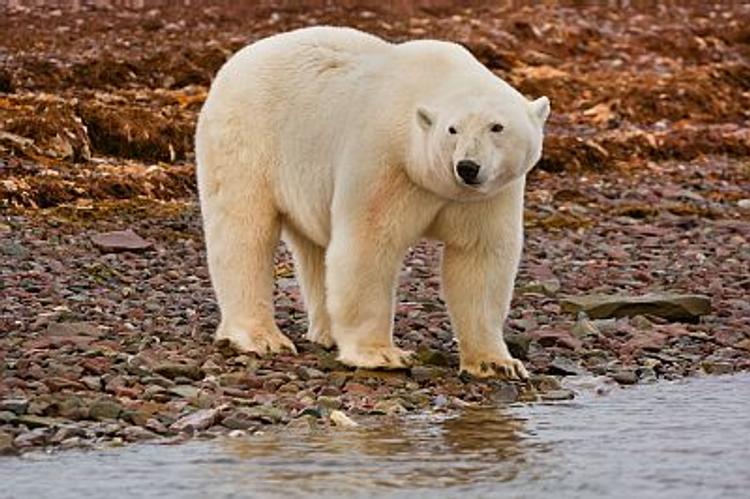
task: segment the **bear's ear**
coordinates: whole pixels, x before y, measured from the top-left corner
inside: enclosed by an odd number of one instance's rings
[[[533,114],[535,116],[539,119],[541,123],[544,123],[547,119],[550,113],[550,104],[549,100],[545,95],[535,100],[530,103],[530,107]]]
[[[423,107],[418,107],[417,112],[417,120],[419,124],[424,130],[428,130],[432,126],[434,122],[434,116],[432,112]]]

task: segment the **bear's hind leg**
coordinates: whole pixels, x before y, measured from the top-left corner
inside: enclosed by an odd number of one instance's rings
[[[292,228],[285,227],[285,237],[290,244],[295,258],[296,270],[308,316],[308,329],[306,337],[309,341],[320,344],[326,348],[332,348],[334,343],[331,333],[331,322],[326,305],[325,272],[325,249],[319,246]]]
[[[216,341],[227,340],[239,350],[263,355],[287,350],[296,353],[294,345],[278,328],[274,321],[273,303],[274,253],[279,240],[280,224],[278,214],[269,199],[246,199],[239,205],[220,204],[217,200],[205,195],[204,204],[205,230],[210,274],[221,312],[222,319],[216,334]]]

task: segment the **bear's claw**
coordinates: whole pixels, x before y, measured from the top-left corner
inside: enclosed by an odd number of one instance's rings
[[[225,329],[218,331],[214,343],[226,342],[227,340],[233,347],[239,351],[249,353],[254,353],[261,356],[278,353],[286,351],[296,354],[297,350],[293,342],[276,328],[270,330],[256,328],[249,332],[237,330],[228,331]]]
[[[473,376],[479,378],[499,377],[511,380],[528,380],[529,374],[521,361],[511,358],[506,359],[497,359],[469,364],[462,364],[461,371],[464,371]]]
[[[395,347],[371,347],[367,348],[362,348],[351,351],[346,351],[339,354],[338,360],[344,364],[353,367],[372,369],[403,369],[411,367],[414,362],[414,353]]]

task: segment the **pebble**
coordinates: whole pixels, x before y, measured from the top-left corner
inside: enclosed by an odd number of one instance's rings
[[[14,445],[14,437],[10,434],[6,432],[0,430],[0,456],[17,455],[18,451]]]
[[[618,383],[622,385],[630,385],[634,384],[638,382],[638,378],[634,370],[618,370],[610,376]]]
[[[556,356],[549,365],[548,370],[550,374],[558,374],[566,376],[569,375],[584,375],[588,372],[569,358],[560,356]]]
[[[0,401],[0,411],[9,411],[14,413],[17,415],[21,415],[25,414],[28,408],[29,404],[29,399],[25,398],[8,398]]]
[[[91,404],[89,408],[89,418],[97,420],[108,420],[115,419],[119,416],[123,409],[120,404],[111,400],[104,399],[100,399]]]
[[[554,401],[569,400],[574,399],[575,395],[574,391],[568,390],[563,389],[561,390],[555,390],[541,393],[540,398],[545,401]]]
[[[201,409],[191,414],[184,416],[174,423],[172,424],[170,428],[175,431],[198,430],[203,430],[213,425],[216,421],[223,407],[218,408],[206,409]]]

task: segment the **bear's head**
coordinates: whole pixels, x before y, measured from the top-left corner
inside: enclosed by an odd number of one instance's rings
[[[549,100],[545,96],[531,102],[509,86],[505,85],[499,91],[488,93],[462,93],[436,99],[415,109],[412,152],[418,154],[419,183],[439,195],[455,200],[480,200],[492,196],[514,180],[526,174],[540,160],[542,149],[543,127],[550,111]]]

